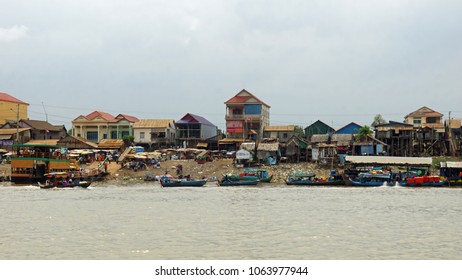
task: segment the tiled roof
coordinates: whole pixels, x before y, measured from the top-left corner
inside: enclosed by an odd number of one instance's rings
[[[29,104],[22,101],[6,93],[0,92],[0,101],[2,101],[14,103],[29,105]]]
[[[139,119],[133,116],[128,115],[124,114],[120,114],[116,117],[116,121],[118,121],[122,119],[125,119],[130,122],[135,123],[140,121]]]
[[[114,121],[115,117],[110,114],[105,112],[95,111],[83,117],[87,118],[88,120],[92,120],[96,118],[96,117],[100,117],[110,122],[110,121]]]
[[[224,103],[227,104],[237,104],[248,103],[250,99],[254,99],[258,102],[250,102],[253,103],[260,103],[268,107],[271,107],[251,93],[244,89],[237,94],[233,97]]]
[[[133,128],[167,128],[169,125],[174,123],[174,120],[171,120],[167,119],[165,120],[141,120],[133,125]]]

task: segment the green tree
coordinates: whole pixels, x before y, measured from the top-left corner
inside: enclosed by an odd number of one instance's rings
[[[295,135],[300,137],[304,137],[305,135],[303,127],[296,125],[295,124],[295,129],[294,133]]]
[[[374,118],[373,122],[371,123],[371,127],[374,127],[378,125],[387,123],[387,121],[383,118],[381,114],[377,114]]]
[[[373,132],[370,126],[364,125],[366,126],[361,127],[359,130],[358,134],[356,136],[356,140],[360,141],[361,140],[365,139],[368,136],[372,136],[373,134]]]
[[[134,144],[134,136],[130,135],[127,135],[123,136],[123,140],[126,147],[131,146]]]

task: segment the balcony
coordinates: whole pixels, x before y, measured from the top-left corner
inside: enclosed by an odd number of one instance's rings
[[[236,114],[228,114],[225,116],[225,120],[233,120],[240,121],[238,120],[245,121],[260,121],[261,119],[261,115],[254,115]]]

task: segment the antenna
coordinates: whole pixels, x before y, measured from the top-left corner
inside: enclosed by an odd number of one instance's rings
[[[47,123],[48,121],[48,117],[44,104],[42,100],[42,105],[45,113],[46,119]]]

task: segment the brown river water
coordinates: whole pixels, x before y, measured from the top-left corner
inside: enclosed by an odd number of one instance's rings
[[[217,187],[213,182],[202,188],[162,188],[156,183],[129,186],[99,185],[84,189],[54,189],[46,190],[31,186],[22,187],[0,186],[0,260],[46,259],[107,260],[143,259],[156,260],[247,259],[360,260],[377,259],[381,260],[426,259],[441,260],[462,259],[462,189],[385,187],[367,188],[325,187],[319,188],[278,185],[266,185],[258,187]]]

